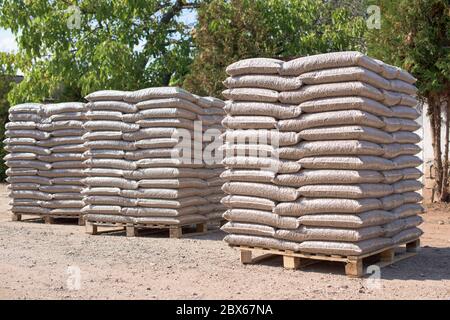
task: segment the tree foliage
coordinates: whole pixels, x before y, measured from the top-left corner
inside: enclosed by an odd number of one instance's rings
[[[5,138],[5,125],[8,121],[8,111],[10,106],[7,97],[8,94],[11,89],[12,83],[14,82],[14,78],[9,75],[11,71],[9,68],[12,59],[11,55],[6,53],[0,52],[0,181],[4,181],[6,177],[5,171],[7,169],[2,158],[7,154],[3,147],[3,141]]]
[[[380,30],[369,30],[367,37],[368,50],[370,54],[392,64],[402,67],[410,72],[418,79],[417,83],[420,97],[429,104],[428,113],[432,130],[432,140],[436,173],[436,192],[438,200],[448,200],[448,138],[445,142],[445,152],[443,158],[441,151],[441,129],[449,130],[448,126],[441,126],[443,116],[449,115],[450,101],[450,0],[380,0],[372,2],[381,8],[382,21]],[[448,132],[444,135],[448,137]]]
[[[368,30],[367,37],[368,54],[382,59],[388,63],[402,67],[412,73],[418,80],[416,84],[422,97],[448,92],[450,80],[450,0],[378,0],[372,2],[380,7],[382,20],[380,31],[376,29]]]
[[[11,91],[10,98],[12,103],[27,101],[41,101],[48,97],[58,101],[79,100],[88,93],[100,89],[116,89],[129,90],[149,86],[166,85],[170,83],[179,83],[188,70],[191,59],[191,43],[190,28],[178,18],[183,10],[196,8],[198,0],[19,0],[0,0],[0,27],[11,29],[16,37],[19,49],[14,58],[14,67],[24,73],[25,79]]]
[[[307,0],[213,0],[199,7],[198,16],[198,23],[194,31],[194,41],[197,49],[194,61],[191,67],[191,71],[184,82],[186,88],[199,94],[220,96],[223,87],[221,82],[226,78],[225,69],[227,65],[244,58],[257,57],[287,58],[334,51],[363,49],[362,37],[365,29],[363,17],[354,16],[348,7],[340,7],[329,1]]]

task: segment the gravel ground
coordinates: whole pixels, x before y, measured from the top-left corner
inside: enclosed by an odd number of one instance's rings
[[[448,206],[431,206],[424,215],[422,248],[417,256],[404,260],[381,270],[381,280],[377,281],[370,278],[354,279],[345,277],[343,263],[321,263],[310,266],[301,271],[283,270],[279,256],[256,265],[240,265],[238,250],[230,248],[222,241],[224,234],[220,231],[184,239],[169,239],[164,235],[152,235],[136,238],[126,238],[123,232],[93,236],[86,234],[84,228],[76,225],[47,225],[40,222],[11,222],[5,185],[0,185],[0,299],[450,299],[450,211]]]

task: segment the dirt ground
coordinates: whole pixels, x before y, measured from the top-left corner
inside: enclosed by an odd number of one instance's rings
[[[370,278],[354,279],[345,277],[343,263],[321,263],[310,266],[301,271],[283,270],[279,256],[256,265],[240,265],[238,251],[227,246],[222,240],[224,233],[217,231],[206,235],[180,239],[169,239],[164,235],[152,235],[135,238],[126,238],[124,232],[106,235],[87,235],[83,227],[75,225],[47,225],[41,222],[11,222],[5,185],[0,185],[0,299],[450,299],[450,207],[440,206],[429,207],[424,216],[422,248],[418,255],[381,269],[381,281]]]

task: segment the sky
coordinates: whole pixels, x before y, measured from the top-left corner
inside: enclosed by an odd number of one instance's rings
[[[8,30],[2,29],[0,27],[0,51],[5,52],[12,52],[17,50],[17,45],[13,34]]]

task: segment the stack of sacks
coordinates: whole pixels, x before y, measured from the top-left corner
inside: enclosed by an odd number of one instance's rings
[[[10,122],[6,124],[6,130],[5,149],[9,152],[5,157],[6,164],[9,168],[6,172],[8,176],[7,181],[9,185],[12,209],[14,214],[48,215],[51,210],[42,205],[53,198],[45,189],[51,185],[51,180],[43,174],[51,169],[51,165],[46,161],[38,158],[49,156],[51,153],[45,143],[50,137],[50,133],[39,130],[39,125],[42,119],[41,115],[42,109],[42,105],[29,103],[14,106],[9,109],[9,118]]]
[[[122,213],[133,218],[135,222],[151,224],[183,225],[188,224],[201,223],[206,221],[202,208],[208,210],[208,202],[206,198],[210,193],[206,180],[212,176],[213,172],[204,168],[201,156],[202,148],[201,136],[203,132],[197,117],[204,112],[202,107],[198,103],[197,97],[181,89],[173,87],[155,87],[132,92],[127,95],[126,100],[135,105],[138,111],[134,116],[134,122],[140,129],[135,132],[124,135],[124,140],[132,142],[136,145],[137,150],[133,152],[127,152],[126,157],[135,164],[136,168],[132,175],[137,185],[137,189],[132,191],[129,195],[137,200],[137,208]]]
[[[213,192],[205,198],[210,202],[204,213],[208,221],[215,222],[221,222],[223,214],[226,209],[221,203],[224,194],[221,188],[223,182],[219,175],[224,171],[222,163],[223,155],[220,149],[223,144],[222,135],[224,131],[222,124],[225,114],[224,109],[224,101],[213,97],[198,97],[198,104],[204,109],[204,114],[198,115],[205,133],[203,137],[203,160],[206,168],[213,170],[215,176],[207,179],[208,187]]]
[[[85,141],[84,145],[86,149],[84,155],[86,159],[84,163],[86,167],[85,172],[86,176],[83,181],[86,187],[83,191],[85,205],[83,212],[87,221],[111,222],[132,222],[122,215],[129,208],[137,207],[137,200],[128,194],[139,187],[131,175],[136,168],[135,162],[126,159],[126,152],[133,152],[137,149],[133,141],[127,141],[123,139],[124,135],[138,131],[139,127],[134,121],[134,116],[137,111],[137,107],[124,101],[128,92],[107,90],[95,92],[85,98],[90,102],[86,104],[87,111],[86,116],[87,120],[84,125],[86,132],[83,137]]]
[[[77,102],[69,102],[65,103],[42,105],[42,121],[38,124],[38,128],[50,137],[46,140],[42,141],[38,144],[50,152],[47,154],[41,154],[37,156],[38,160],[48,163],[51,167],[51,170],[39,170],[39,176],[50,180],[50,184],[39,187],[41,191],[47,193],[51,196],[51,200],[41,202],[41,206],[47,208],[49,216],[60,217],[80,217],[82,208],[84,207],[83,196],[81,192],[83,189],[84,165],[83,161],[85,160],[84,154],[85,150],[83,135],[84,133],[83,124],[85,120],[85,104]]]
[[[200,115],[204,115],[206,107],[219,104],[216,100],[209,99],[203,100],[205,107],[200,106],[199,98],[179,88],[164,87],[145,89],[133,92],[101,91],[88,95],[88,120],[84,127],[89,131],[85,135],[88,159],[85,164],[88,164],[85,195],[87,221],[94,221],[171,225],[203,223],[207,220],[205,216],[217,207],[211,205],[208,197],[221,187],[208,188],[208,179],[219,175],[218,171],[206,168],[202,160],[202,128],[200,123],[196,124]],[[194,143],[194,131],[195,127],[199,128],[196,139],[198,143]]]
[[[251,59],[240,61],[229,66],[226,71],[231,75],[225,83],[229,89],[223,92],[228,100],[225,107],[227,115],[223,122],[227,129],[224,149],[228,152],[223,162],[228,169],[221,175],[226,181],[222,189],[228,194],[222,201],[229,209],[224,216],[229,222],[222,228],[230,234],[225,239],[230,245],[247,245],[325,254],[359,255],[415,239],[423,233],[417,227],[421,222],[421,196],[415,192],[421,188],[419,166],[422,162],[415,154],[420,153],[419,136],[412,132],[420,126],[414,121],[420,114],[413,108],[416,104],[414,78],[406,72],[355,52],[343,52],[304,57],[287,62],[271,59]]]

